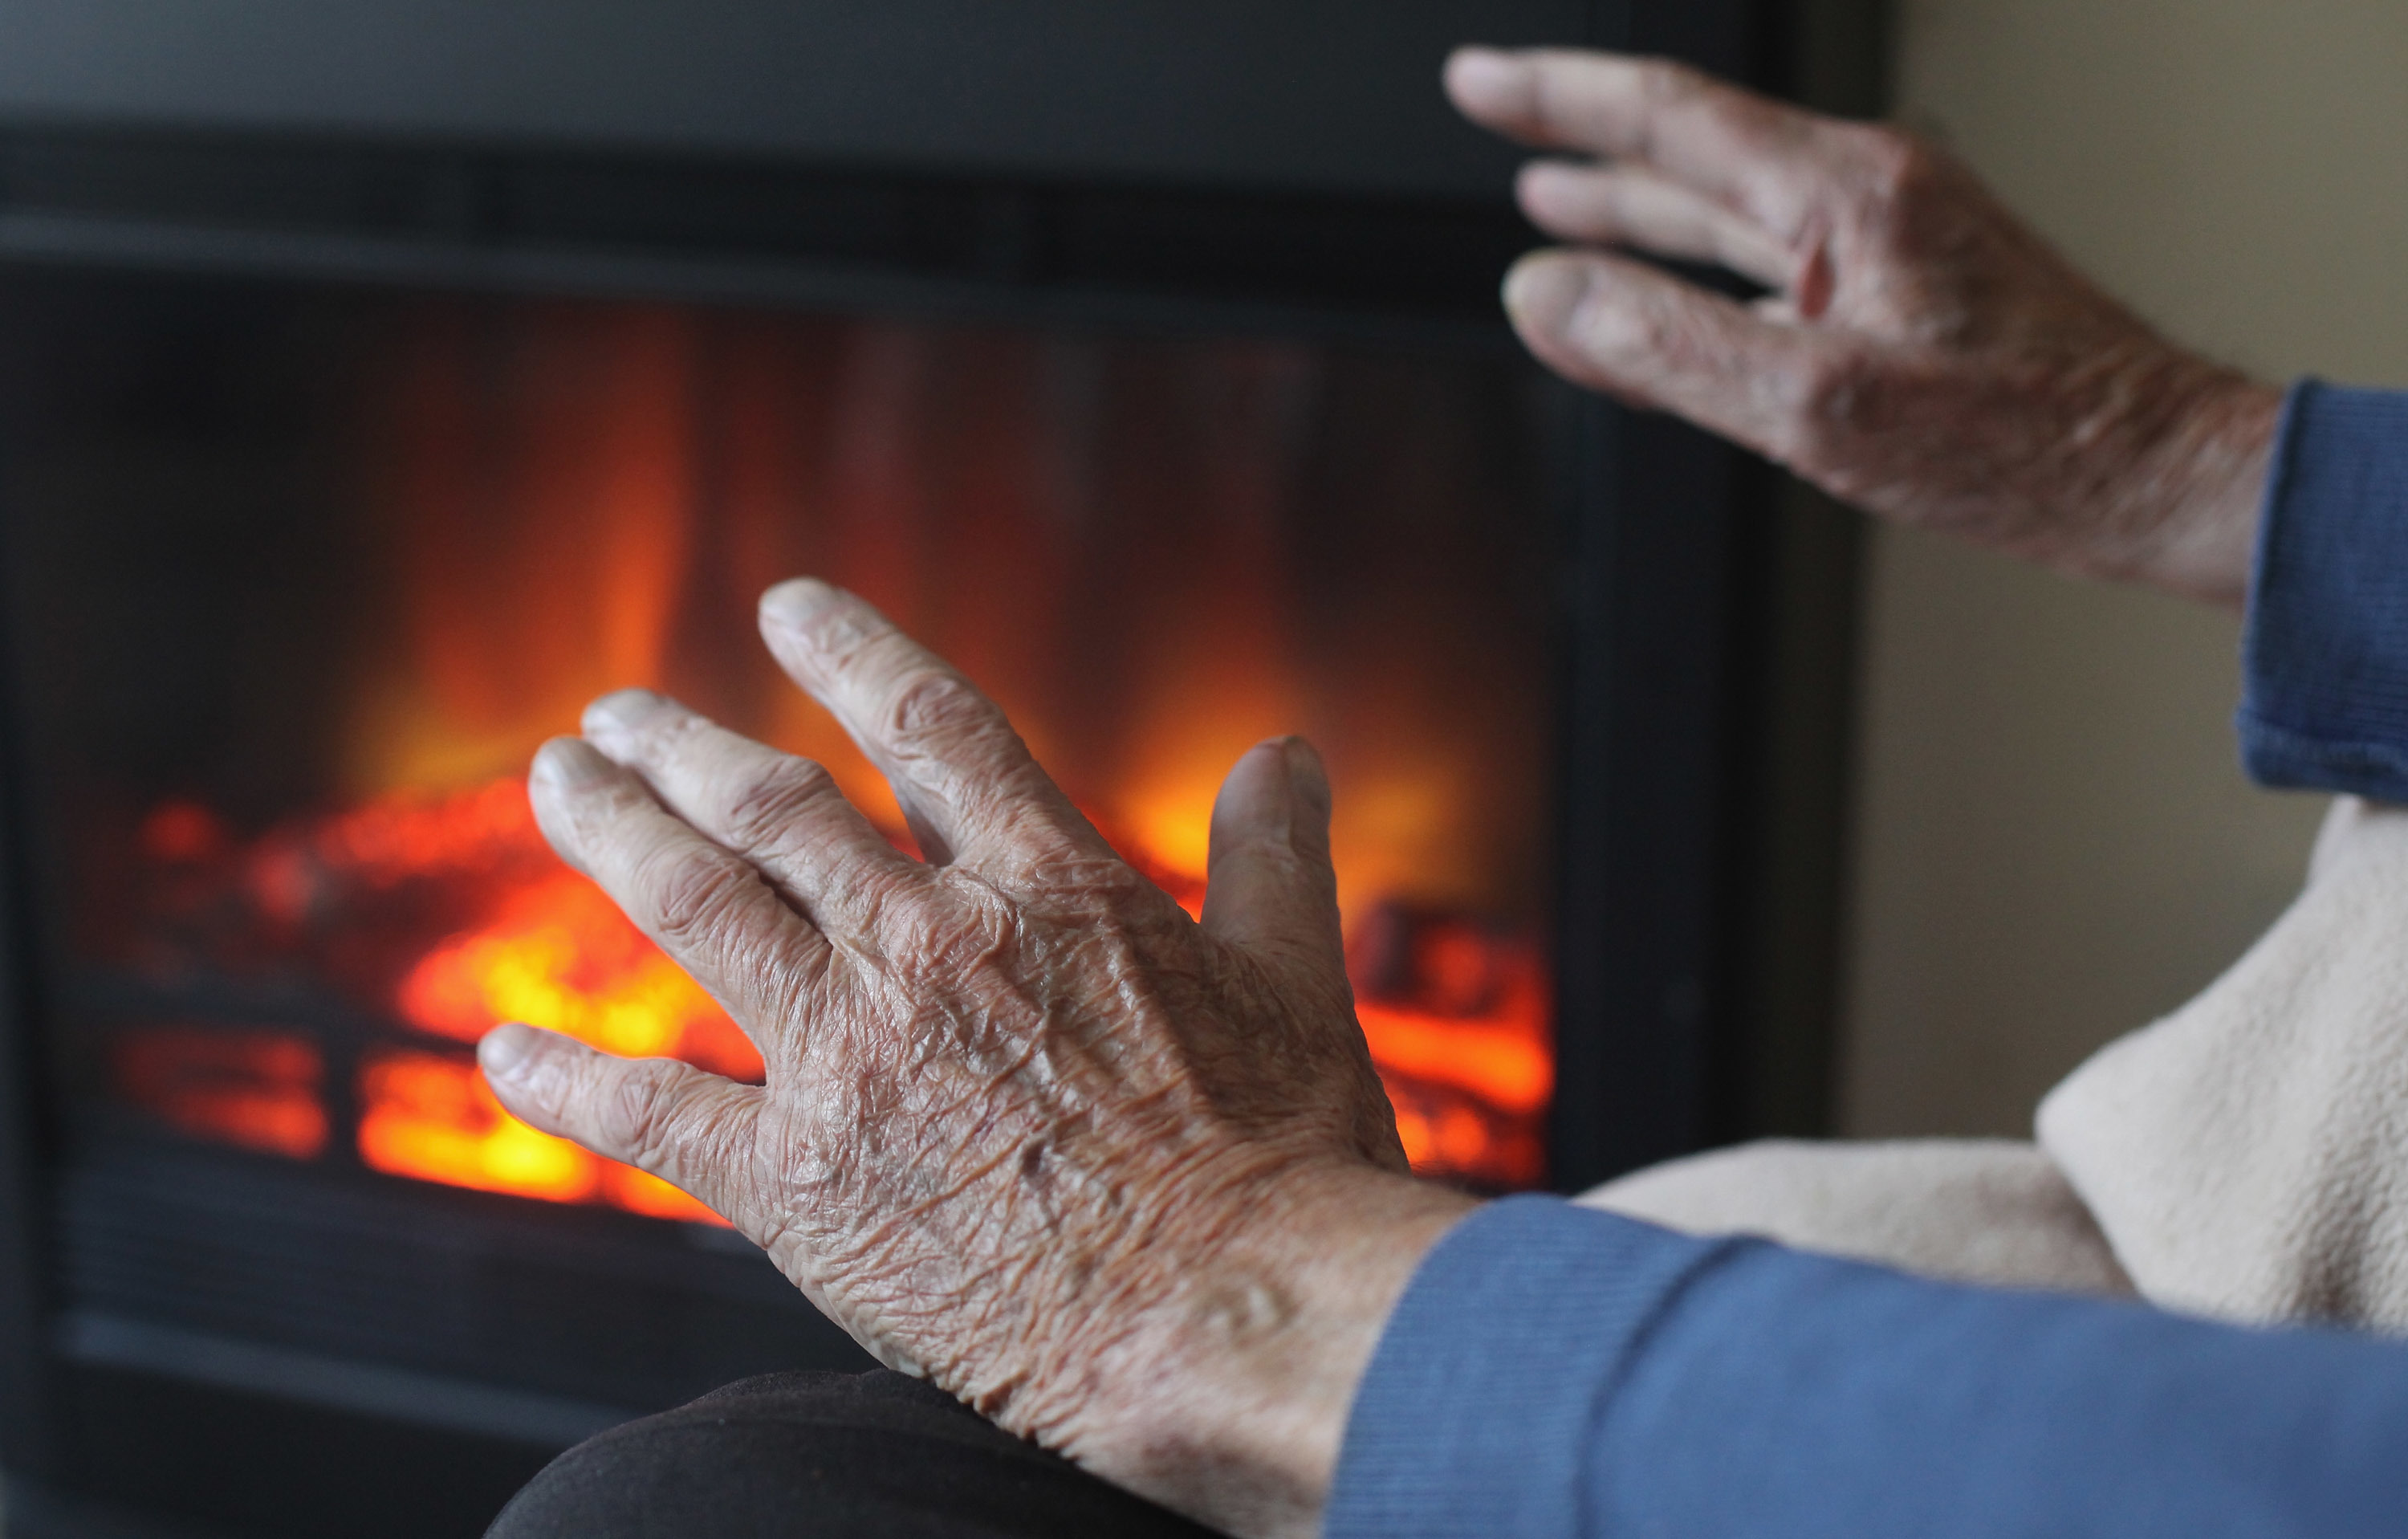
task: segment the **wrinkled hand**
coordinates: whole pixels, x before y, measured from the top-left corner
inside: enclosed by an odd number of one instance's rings
[[[1294,739],[1258,745],[1232,770],[1212,814],[1208,899],[1200,926],[1119,857],[1039,768],[995,705],[855,597],[799,581],[764,599],[763,634],[784,668],[844,724],[895,786],[928,863],[900,855],[815,766],[745,740],[658,696],[628,691],[595,704],[580,740],[555,740],[537,757],[531,791],[546,836],[724,1004],[762,1051],[767,1083],[747,1086],[670,1060],[625,1061],[522,1026],[489,1035],[481,1061],[504,1104],[529,1123],[666,1178],[727,1217],[863,1345],[1139,1492],[1242,1532],[1312,1532],[1354,1380],[1416,1259],[1468,1204],[1408,1178],[1390,1110],[1352,1013],[1327,844],[1328,790],[1315,755]]]
[[[2242,601],[2279,396],[2168,343],[2092,285],[2001,207],[1957,160],[1898,129],[1824,119],[1727,86],[1677,65],[1593,53],[1465,50],[1449,62],[1447,89],[1462,111],[1524,142],[1596,158],[1526,166],[1518,191],[1526,214],[1558,238],[1721,266],[1771,292],[1753,306],[1710,293],[1643,264],[1593,249],[1534,253],[1508,280],[1507,305],[1526,344],[1574,381],[1682,415],[1770,457],[1847,502],[2089,575],[2131,579],[2220,603]]]

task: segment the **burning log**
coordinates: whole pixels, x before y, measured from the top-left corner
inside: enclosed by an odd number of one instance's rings
[[[342,1056],[356,1064],[354,1147],[363,1165],[389,1174],[555,1201],[600,1202],[655,1216],[709,1218],[705,1210],[661,1183],[533,1131],[500,1110],[462,1049],[499,1020],[527,1021],[624,1056],[669,1056],[754,1081],[763,1069],[753,1046],[714,1000],[645,939],[590,882],[558,866],[535,826],[522,784],[512,779],[446,796],[397,795],[238,839],[208,810],[181,800],[159,806],[140,826],[151,904],[123,939],[125,956],[171,991],[179,980],[301,972],[346,991],[368,1039]],[[1348,955],[1362,1024],[1397,1110],[1408,1153],[1423,1171],[1498,1188],[1534,1184],[1542,1172],[1541,1122],[1553,1086],[1546,968],[1535,946],[1468,916],[1394,903],[1375,905],[1352,928]],[[180,1133],[291,1158],[318,1158],[334,1136],[321,1086],[326,1058],[308,1033],[190,1025],[142,1028],[121,1036],[116,1069],[121,1094]],[[1194,913],[1202,909],[1202,876],[1173,867],[1123,836],[1134,862]]]

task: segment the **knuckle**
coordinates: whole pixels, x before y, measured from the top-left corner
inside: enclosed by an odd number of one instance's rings
[[[1814,359],[1799,366],[1787,404],[1788,442],[1779,447],[1781,459],[1807,469],[1824,469],[1867,435],[1882,410],[1878,375],[1858,357],[1843,356]]]
[[[1706,78],[1696,69],[1678,60],[1656,57],[1641,61],[1636,71],[1637,94],[1643,107],[1650,109],[1660,109],[1696,97],[1708,87]]]
[[[679,1072],[674,1065],[657,1059],[613,1062],[613,1080],[598,1102],[599,1132],[608,1148],[620,1151],[634,1163],[651,1165],[676,1137],[673,1088]]]
[[[1650,59],[1638,65],[1632,96],[1636,108],[1632,128],[1631,154],[1642,163],[1658,160],[1668,115],[1695,100],[1700,84],[1691,72],[1674,60]]]
[[[830,637],[818,648],[822,666],[830,680],[849,692],[877,689],[910,664],[917,648],[910,639],[880,617],[866,615],[841,618],[839,634]]]
[[[856,862],[845,864],[824,900],[854,929],[882,938],[910,934],[911,918],[927,899],[936,880],[926,867],[900,867]]]
[[[741,778],[722,811],[721,825],[730,841],[743,850],[764,849],[781,842],[798,821],[837,791],[833,778],[824,767],[813,761],[783,756]]]
[[[1592,304],[1584,319],[1585,351],[1601,364],[1643,374],[1660,370],[1684,374],[1702,362],[1700,341],[1695,326],[1678,308],[1653,297],[1632,295],[1624,302]]]
[[[1027,841],[1019,881],[1026,889],[1043,896],[1054,910],[1105,914],[1125,913],[1163,896],[1153,881],[1117,856],[1091,852],[1071,841],[1036,837]]]
[[[1943,154],[1927,141],[1911,133],[1886,125],[1865,125],[1856,131],[1862,136],[1860,151],[1866,167],[1867,191],[1875,206],[1902,217],[1928,204],[1946,180],[1949,164]]]
[[[1844,427],[1856,420],[1863,408],[1862,371],[1853,359],[1818,358],[1802,366],[1799,371],[1796,406],[1801,422],[1813,426]]]
[[[716,948],[727,940],[742,898],[745,879],[731,859],[706,849],[671,847],[650,857],[638,874],[644,891],[648,892],[654,928],[662,942],[672,950],[690,953]]]
[[[967,680],[946,669],[923,669],[902,681],[890,700],[886,726],[898,740],[952,737],[988,726],[992,712],[986,700]]]
[[[967,903],[913,906],[899,921],[896,937],[899,949],[921,970],[950,977],[964,977],[1006,948],[1007,924],[985,904]]]

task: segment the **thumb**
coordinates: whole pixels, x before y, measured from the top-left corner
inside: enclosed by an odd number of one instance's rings
[[[1297,963],[1328,976],[1343,978],[1344,959],[1329,844],[1330,792],[1320,756],[1303,739],[1288,737],[1260,742],[1239,760],[1220,788],[1211,817],[1203,927],[1218,940],[1273,957]]]

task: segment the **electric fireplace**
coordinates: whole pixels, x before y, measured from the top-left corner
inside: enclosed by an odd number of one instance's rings
[[[394,5],[338,23],[270,0],[233,8],[220,78],[144,52],[165,16],[131,0],[0,26],[0,720],[7,879],[0,1422],[20,1531],[70,1532],[93,1511],[167,1532],[466,1534],[559,1446],[752,1372],[864,1361],[752,1248],[679,1191],[516,1124],[478,1079],[472,1043],[504,1018],[746,1077],[760,1064],[724,1013],[541,844],[523,798],[526,757],[598,692],[640,683],[824,764],[901,846],[910,840],[877,774],[767,660],[752,626],[760,590],[806,571],[862,591],[997,696],[1050,770],[1129,858],[1194,910],[1217,779],[1259,737],[1299,730],[1329,759],[1349,961],[1363,1023],[1417,1168],[1484,1190],[1567,1187],[1773,1123],[1771,1079],[1812,1080],[1763,981],[1828,916],[1829,887],[1778,875],[1830,827],[1795,724],[1828,711],[1845,563],[1807,561],[1762,469],[1684,429],[1577,396],[1523,360],[1495,315],[1494,282],[1528,237],[1501,197],[1509,155],[1444,121],[1434,70],[1454,36],[1653,39],[1743,74],[1763,36],[1739,5],[1519,16],[1327,5],[1273,22],[1295,78],[1247,61],[1239,14],[1157,18],[1150,32],[1081,5],[1016,42],[1017,86],[980,64],[983,7],[926,0],[873,23],[802,7],[626,7],[597,75],[591,18],[530,2],[488,21],[549,41],[494,95],[483,36]],[[894,39],[918,42],[996,99],[927,98],[935,124],[744,93],[764,48],[807,40],[898,70]],[[424,50],[378,68],[338,46],[350,26]]]

